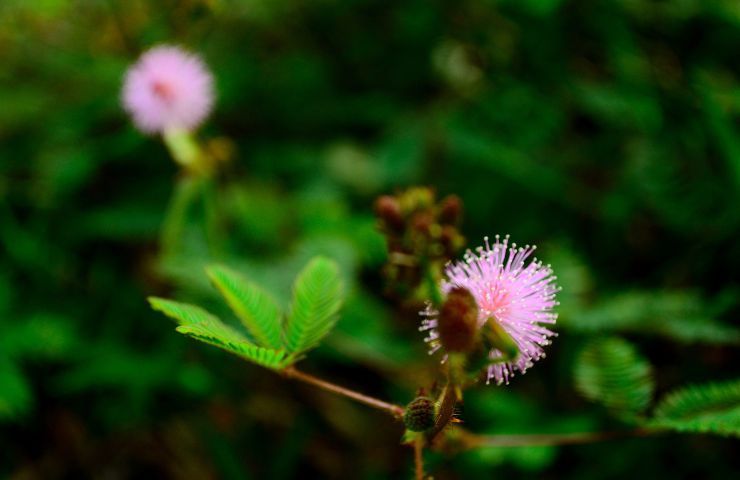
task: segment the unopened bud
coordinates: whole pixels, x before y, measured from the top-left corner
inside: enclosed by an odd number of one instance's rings
[[[433,400],[425,396],[420,396],[411,401],[406,408],[404,415],[404,423],[407,429],[414,432],[422,432],[427,430],[434,426],[435,420],[435,405]]]
[[[474,349],[478,340],[478,307],[474,297],[466,288],[456,287],[450,291],[440,309],[438,317],[438,331],[441,344],[448,352],[468,352]]]
[[[394,197],[387,195],[379,196],[375,203],[375,212],[378,218],[382,220],[389,228],[396,230],[402,230],[404,221],[399,202]]]
[[[422,234],[428,235],[430,232],[434,224],[434,219],[431,214],[422,212],[414,215],[414,216],[411,222],[411,228],[415,231]]]
[[[440,202],[439,219],[441,223],[446,224],[454,225],[458,223],[462,215],[462,201],[457,195],[449,195]]]
[[[464,239],[455,226],[448,225],[444,225],[441,230],[440,237],[440,242],[444,248],[446,254],[450,257],[454,256],[464,245]]]

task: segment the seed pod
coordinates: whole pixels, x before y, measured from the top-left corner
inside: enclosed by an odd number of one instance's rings
[[[414,432],[422,432],[429,429],[434,426],[435,416],[435,408],[434,401],[428,397],[424,396],[419,396],[407,405],[404,415],[404,423],[407,429]]]
[[[438,326],[439,340],[447,352],[469,352],[474,349],[478,340],[478,306],[472,294],[465,288],[457,287],[450,291],[440,309],[438,317]]]

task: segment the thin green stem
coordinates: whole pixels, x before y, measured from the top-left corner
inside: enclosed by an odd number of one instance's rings
[[[191,132],[175,129],[165,131],[162,138],[171,156],[176,163],[187,170],[196,174],[203,174],[207,173],[206,157],[200,146]]]
[[[423,267],[424,272],[424,276],[427,286],[432,304],[438,307],[442,304],[443,300],[442,294],[439,288],[438,280],[435,276],[433,271],[428,262],[424,262]]]
[[[404,408],[398,405],[392,404],[361,393],[316,377],[300,371],[291,366],[283,370],[282,373],[285,377],[303,382],[317,387],[326,391],[334,393],[386,412],[390,414],[396,419],[401,420],[404,414]]]
[[[218,192],[215,183],[215,178],[211,177],[207,177],[203,179],[203,206],[206,238],[212,255],[217,259],[223,255],[225,239],[223,233],[220,204],[219,206]]]
[[[165,219],[162,226],[161,239],[162,248],[166,255],[174,253],[180,243],[184,230],[188,214],[193,205],[202,186],[202,178],[197,177],[187,174],[183,174],[177,179],[172,196],[165,215]]]

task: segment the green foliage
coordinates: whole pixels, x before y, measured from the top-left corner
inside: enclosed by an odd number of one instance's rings
[[[377,272],[387,253],[371,213],[372,198],[406,184],[421,184],[461,196],[465,204],[464,231],[472,248],[485,235],[510,232],[516,241],[537,243],[542,262],[551,262],[560,283],[558,337],[544,360],[506,388],[477,388],[465,392],[465,427],[480,433],[512,434],[598,431],[610,427],[603,408],[580,408],[570,383],[579,342],[603,335],[640,335],[662,384],[707,378],[736,378],[740,252],[740,66],[736,56],[740,29],[737,0],[623,1],[503,0],[318,1],[276,0],[150,2],[143,0],[0,0],[0,397],[12,406],[0,433],[0,477],[86,478],[105,472],[120,478],[177,475],[194,477],[253,478],[325,477],[408,478],[409,466],[387,448],[398,441],[396,429],[360,405],[304,401],[310,389],[245,388],[245,375],[258,386],[271,372],[233,368],[243,357],[230,358],[214,348],[194,347],[171,332],[141,298],[143,292],[157,292],[207,308],[256,347],[266,347],[223,308],[207,303],[220,300],[202,268],[221,261],[270,294],[287,314],[295,274],[316,254],[338,261],[349,297],[340,321],[312,360],[312,366],[337,381],[400,404],[439,367],[426,355],[414,309],[400,311],[384,296]],[[734,479],[736,442],[710,437],[672,435],[572,447],[494,448],[470,452],[453,459],[427,451],[428,472],[442,478],[537,477],[574,479],[685,476]],[[181,44],[202,56],[213,72],[219,101],[197,136],[218,159],[219,169],[207,188],[189,189],[159,138],[136,132],[120,104],[121,77],[140,53],[160,42]],[[171,251],[159,244],[169,205],[174,218]],[[726,309],[716,309],[720,294],[731,300]],[[558,261],[557,251],[572,253],[573,259]]]
[[[176,320],[179,324],[177,331],[201,341],[218,347],[242,357],[261,366],[273,369],[279,369],[286,366],[286,351],[260,347],[253,344],[240,333],[213,315],[199,307],[154,297],[150,297],[149,302],[153,308]]]
[[[684,432],[713,433],[728,436],[740,437],[740,379],[731,381],[689,386],[669,393],[659,402],[655,410],[654,418],[651,423],[654,426]]]
[[[620,294],[589,307],[585,307],[572,312],[563,319],[563,326],[573,330],[590,333],[605,332],[624,332],[660,336],[687,343],[700,342],[704,343],[740,345],[740,329],[720,323],[711,317],[712,307],[692,292],[653,292],[641,291]]]
[[[323,257],[317,257],[310,262],[300,273],[295,281],[293,291],[293,299],[290,312],[285,328],[285,340],[286,348],[295,356],[315,347],[332,328],[338,319],[337,315],[343,300],[343,287],[339,273],[339,269],[336,263]]]
[[[62,357],[74,349],[78,342],[76,334],[72,328],[69,318],[55,314],[40,312],[19,318],[19,321],[3,328],[3,333],[0,337],[0,352],[7,357],[20,360],[56,359]]]
[[[614,337],[594,340],[588,343],[580,353],[576,361],[574,374],[576,388],[587,399],[601,403],[619,415],[631,417],[645,410],[651,401],[654,386],[649,363],[641,357],[633,345],[622,339]]]
[[[201,341],[221,348],[267,368],[281,369],[294,362],[299,356],[317,345],[333,328],[338,318],[338,312],[343,300],[343,288],[338,263],[320,256],[311,260],[295,279],[292,308],[283,332],[280,308],[272,297],[258,286],[227,267],[214,265],[207,268],[207,274],[251,336],[252,341],[235,329],[227,325],[214,315],[197,306],[153,297],[149,299],[151,306],[179,323],[177,331]]]
[[[281,314],[279,306],[271,296],[253,283],[248,281],[232,270],[224,266],[216,265],[207,268],[208,275],[213,283],[220,292],[257,344],[266,347],[278,349],[282,347],[281,332]]]
[[[0,400],[0,421],[21,416],[28,413],[33,400],[31,389],[22,373],[15,364],[4,358],[0,358]]]
[[[7,324],[0,321],[0,329],[4,332],[0,336],[0,420],[16,420],[26,417],[33,407],[34,401],[31,380],[24,372],[23,364],[36,364],[43,361],[52,361],[57,362],[71,355],[80,340],[67,317],[46,312],[37,312],[26,316],[21,316]]]

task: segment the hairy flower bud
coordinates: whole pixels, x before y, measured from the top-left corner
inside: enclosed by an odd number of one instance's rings
[[[469,352],[475,348],[478,338],[478,308],[475,298],[466,288],[457,287],[450,290],[439,312],[437,328],[441,345],[449,352]]]
[[[419,396],[407,405],[404,415],[404,423],[407,429],[414,432],[422,432],[427,430],[434,426],[435,420],[435,408],[434,401],[428,397],[424,396]]]

